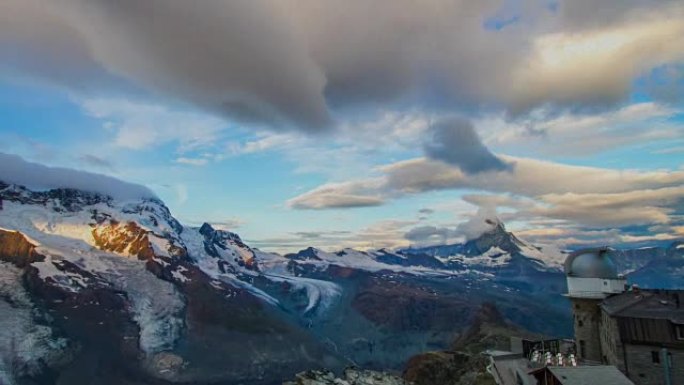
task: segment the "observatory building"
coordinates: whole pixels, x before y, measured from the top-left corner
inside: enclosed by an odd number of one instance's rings
[[[579,358],[589,361],[601,362],[600,331],[601,310],[600,305],[609,295],[623,293],[625,290],[626,280],[618,275],[616,267],[608,255],[609,248],[597,248],[577,251],[569,255],[564,266],[567,278],[568,296],[572,303],[574,318],[574,328]]]
[[[568,289],[567,296],[572,304],[577,355],[578,359],[588,364],[614,365],[637,385],[667,385],[684,384],[684,290],[643,290],[633,286],[628,288],[624,277],[618,275],[617,269],[611,258],[612,250],[607,247],[580,250],[569,255],[564,264]]]

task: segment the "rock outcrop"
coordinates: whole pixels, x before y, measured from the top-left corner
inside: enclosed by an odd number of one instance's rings
[[[353,368],[346,368],[341,377],[336,377],[333,372],[326,370],[313,370],[304,372],[297,374],[295,380],[283,383],[283,385],[410,385],[410,383],[395,375],[385,372],[365,370],[360,370]]]
[[[414,356],[409,360],[403,373],[403,378],[417,385],[495,385],[493,378],[484,370],[488,362],[480,353],[487,349],[497,349],[508,350],[511,335],[525,336],[529,333],[509,323],[493,303],[483,303],[471,320],[471,326],[457,337],[449,350],[428,352]]]
[[[2,230],[0,228],[0,259],[12,263],[18,267],[23,268],[31,264],[31,263],[44,260],[44,256],[40,255],[36,250],[36,246],[27,240],[25,236],[18,232]]]

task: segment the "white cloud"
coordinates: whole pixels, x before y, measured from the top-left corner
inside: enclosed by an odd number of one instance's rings
[[[186,225],[198,227],[205,223],[209,223],[213,228],[217,230],[230,231],[234,231],[238,228],[242,226],[247,222],[242,219],[237,217],[233,217],[213,220],[215,219],[207,218],[185,218],[180,221]]]
[[[25,161],[19,156],[0,153],[0,181],[22,185],[34,189],[70,188],[94,192],[111,196],[116,199],[155,198],[156,196],[151,190],[144,186],[126,182],[104,175],[56,167],[50,167]]]
[[[299,209],[319,209],[360,207],[377,206],[384,203],[384,199],[377,190],[383,182],[376,180],[367,180],[347,183],[331,184],[324,185],[288,201],[287,205],[292,208]]]
[[[247,141],[243,143],[233,142],[228,143],[228,152],[232,155],[239,155],[250,154],[283,149],[292,146],[297,146],[302,143],[305,139],[294,134],[279,134],[261,133],[256,139]]]
[[[534,214],[546,217],[562,219],[590,226],[618,226],[652,224],[666,224],[670,222],[670,214],[674,214],[676,208],[684,202],[684,186],[654,189],[629,191],[627,192],[599,194],[595,193],[577,194],[573,193],[541,195],[540,200],[545,204],[530,211]]]
[[[670,63],[684,61],[684,20],[681,6],[669,8],[670,14],[646,12],[638,19],[632,19],[618,25],[612,25],[599,29],[550,33],[538,36],[533,39],[532,52],[522,65],[513,70],[512,92],[509,96],[513,111],[525,111],[541,105],[555,104],[566,105],[592,105],[624,101],[629,93],[634,79],[653,68]]]
[[[659,154],[667,154],[684,153],[684,146],[678,146],[676,147],[671,147],[658,150],[654,151],[654,153]]]
[[[162,105],[141,103],[123,99],[85,99],[78,101],[84,110],[90,115],[103,121],[104,128],[114,132],[114,144],[119,147],[136,150],[158,147],[168,143],[176,143],[180,152],[213,146],[220,136],[220,132],[225,128],[225,124],[222,120],[200,113],[171,109]]]
[[[176,159],[176,163],[194,166],[203,166],[207,164],[208,164],[209,160],[206,158],[196,158],[180,157]]]
[[[660,140],[675,139],[684,135],[684,125],[670,119],[684,112],[680,109],[652,102],[643,102],[627,105],[614,111],[588,112],[568,112],[558,115],[550,114],[550,110],[538,110],[530,117],[512,122],[507,121],[504,115],[489,116],[476,120],[475,124],[483,133],[483,140],[488,146],[503,150],[509,149],[516,151],[523,149],[547,156],[570,156],[579,157],[629,145],[641,144]]]
[[[512,172],[485,172],[474,175],[466,175],[459,169],[440,162],[431,161],[421,158],[394,163],[380,168],[382,175],[374,178],[335,184],[327,184],[293,198],[288,202],[289,206],[298,209],[323,209],[331,207],[355,207],[365,199],[372,200],[372,205],[379,205],[390,199],[423,192],[448,189],[469,189],[497,193],[507,193],[513,196],[483,196],[471,195],[462,197],[466,201],[488,210],[490,214],[499,207],[509,207],[517,213],[509,217],[550,218],[591,226],[623,226],[670,222],[670,217],[684,200],[684,171],[633,171],[574,166],[523,158],[502,157],[516,166]]]
[[[287,251],[294,252],[310,246],[329,251],[338,251],[344,248],[353,248],[359,250],[402,247],[406,247],[411,244],[405,237],[406,232],[419,222],[410,220],[382,220],[373,223],[363,228],[353,231],[325,231],[317,230],[296,232],[270,238],[265,238],[253,240],[246,240],[249,244],[259,248],[270,249],[280,252]]]
[[[329,206],[344,207],[344,198],[349,196],[373,198],[377,203],[395,197],[429,191],[448,189],[477,189],[494,192],[508,192],[525,196],[540,196],[548,194],[576,193],[580,194],[595,193],[615,193],[654,188],[678,186],[684,183],[684,171],[652,171],[618,170],[581,166],[574,166],[526,158],[501,156],[507,161],[515,165],[514,172],[487,172],[468,176],[459,169],[443,163],[420,158],[397,162],[380,168],[381,176],[361,180],[323,185],[290,200],[290,206],[298,208],[325,208]]]

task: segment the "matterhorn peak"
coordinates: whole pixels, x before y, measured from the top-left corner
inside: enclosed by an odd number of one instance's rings
[[[489,231],[506,231],[505,225],[504,224],[500,219],[496,217],[491,217],[493,218],[487,218],[484,220],[486,224],[490,225],[493,228]]]

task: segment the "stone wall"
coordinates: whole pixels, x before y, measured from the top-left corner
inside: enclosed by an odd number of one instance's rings
[[[624,347],[621,341],[618,324],[617,320],[609,316],[606,312],[602,311],[601,314],[600,333],[601,339],[602,361],[606,364],[615,366],[625,374]]]
[[[664,364],[662,356],[660,358],[660,363],[654,363],[652,354],[656,351],[659,356],[661,355],[661,347],[657,346],[637,345],[625,344],[625,348],[627,360],[628,377],[637,385],[665,385],[664,368]],[[684,384],[684,351],[668,349],[671,356],[671,363],[670,367],[671,379],[670,385]]]
[[[599,329],[600,331],[600,318],[601,314],[599,306],[600,300],[588,299],[571,298],[574,316],[574,325],[577,348],[577,356],[581,359],[598,362],[602,361],[601,343]]]

